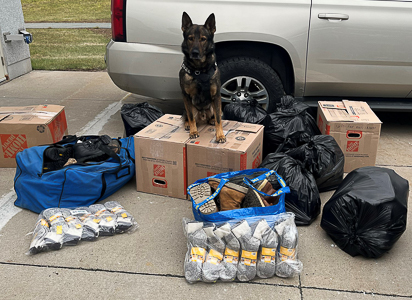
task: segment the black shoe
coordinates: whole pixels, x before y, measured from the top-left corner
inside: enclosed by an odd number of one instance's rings
[[[106,147],[108,151],[112,151],[118,153],[120,149],[120,143],[116,140],[112,140],[108,135],[103,135],[103,136],[82,141],[78,141],[73,147],[74,154],[74,158],[79,162],[92,162],[90,161],[97,162],[107,160],[110,156],[106,153],[107,151],[103,151],[101,147]]]
[[[72,147],[63,147],[51,146],[44,151],[43,156],[44,154],[43,173],[44,173],[56,170],[63,168],[63,167],[69,159],[69,158],[73,157],[73,151]]]

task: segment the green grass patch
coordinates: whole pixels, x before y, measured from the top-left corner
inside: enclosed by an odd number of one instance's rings
[[[92,71],[105,70],[106,66],[104,59],[106,46],[111,37],[111,29],[29,29],[33,36],[33,41],[30,45],[30,51],[33,70],[77,70]]]
[[[111,0],[21,0],[25,22],[110,22],[111,14]]]

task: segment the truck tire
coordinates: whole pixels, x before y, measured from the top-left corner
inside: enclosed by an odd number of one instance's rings
[[[257,59],[249,57],[233,57],[219,62],[218,66],[221,73],[221,87],[222,105],[232,101],[246,101],[256,99],[265,110],[270,113],[276,110],[276,103],[279,103],[281,98],[285,94],[282,82],[276,72],[267,64]]]

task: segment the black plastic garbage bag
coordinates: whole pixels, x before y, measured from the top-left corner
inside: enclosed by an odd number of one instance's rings
[[[317,135],[310,138],[309,142],[296,148],[288,150],[286,153],[293,158],[302,162],[306,170],[310,171],[313,175],[315,177],[319,192],[323,192],[336,189],[343,180],[344,166],[344,154],[334,138],[334,137],[327,135]]]
[[[341,249],[352,256],[360,255],[372,258],[377,258],[389,251],[405,230],[407,221],[407,204],[409,192],[409,182],[390,169],[377,167],[361,167],[349,173],[329,201],[324,205],[321,226]]]
[[[287,151],[308,142],[310,137],[312,136],[321,134],[317,126],[315,121],[308,111],[310,107],[303,103],[295,100],[292,96],[285,96],[281,98],[281,102],[278,106],[276,112],[270,114],[271,122],[265,127],[264,136],[264,147],[263,152],[265,156],[270,153]]]
[[[121,109],[121,115],[125,128],[126,136],[131,136],[138,132],[165,114],[158,108],[149,104],[147,101],[142,103],[134,104],[124,104]]]
[[[257,100],[254,99],[250,101],[238,101],[232,102],[226,105],[223,110],[223,118],[226,120],[231,120],[240,122],[256,124],[260,124],[266,126],[270,124],[271,120],[268,114],[265,109],[264,109],[258,104]]]
[[[262,168],[268,168],[274,170],[283,178],[290,189],[290,193],[286,194],[285,201],[286,211],[295,213],[295,221],[296,225],[308,225],[312,223],[320,213],[321,202],[319,193],[315,179],[312,174],[305,169],[302,163],[296,160],[284,153],[271,153],[265,158],[260,166]],[[271,181],[275,188],[276,183]]]

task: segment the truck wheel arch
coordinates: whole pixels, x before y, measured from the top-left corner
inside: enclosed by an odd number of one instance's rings
[[[226,60],[230,58],[239,57],[251,57],[260,60],[268,65],[277,73],[281,80],[286,94],[294,96],[295,80],[294,71],[291,59],[286,50],[280,46],[268,43],[248,41],[227,41],[225,42],[216,42],[215,47],[217,62]]]

